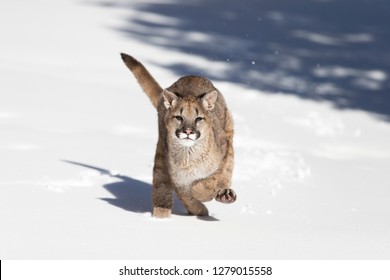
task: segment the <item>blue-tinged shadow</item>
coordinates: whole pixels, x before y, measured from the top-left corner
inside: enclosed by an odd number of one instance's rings
[[[106,184],[103,187],[115,197],[113,198],[99,198],[102,200],[112,205],[123,209],[127,211],[138,213],[150,213],[152,207],[151,198],[152,186],[149,184],[139,180],[137,180],[127,176],[118,174],[113,175],[109,170],[87,164],[68,160],[63,160],[63,162],[79,166],[97,171],[101,174],[109,176],[121,180],[117,182]],[[175,197],[173,213],[179,215],[186,215],[187,213],[179,200]]]
[[[228,81],[241,84],[270,93],[291,94],[307,99],[329,102],[339,109],[354,109],[367,111],[385,120],[390,121],[390,1],[384,0],[256,0],[219,0],[171,1],[147,2],[134,4],[130,1],[98,1],[98,5],[120,7],[124,9],[135,9],[136,13],[123,20],[123,25],[115,31],[148,44],[155,45],[168,49],[172,49],[204,58],[209,62],[202,66],[195,66],[186,61],[170,63],[162,58],[152,59],[181,76],[189,74],[202,74],[213,80]],[[216,61],[225,66],[219,70],[208,66]],[[130,47],[124,51],[135,55]]]

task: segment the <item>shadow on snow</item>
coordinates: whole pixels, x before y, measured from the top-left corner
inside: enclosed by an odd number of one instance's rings
[[[131,212],[138,213],[144,213],[151,212],[152,204],[151,199],[152,185],[139,180],[137,180],[127,176],[118,174],[113,175],[109,170],[87,164],[66,160],[62,160],[63,162],[79,166],[97,171],[102,175],[107,175],[113,178],[119,179],[122,181],[107,184],[103,186],[106,190],[112,194],[115,198],[101,198],[101,200],[105,201],[112,205]],[[174,194],[174,203],[172,211],[173,214],[181,216],[190,216],[187,211],[176,196]],[[219,221],[216,217],[208,216],[202,217],[200,215],[197,219],[205,221]]]
[[[102,175],[107,175],[113,178],[120,179],[120,181],[106,184],[103,187],[115,197],[113,198],[100,198],[110,204],[128,211],[139,213],[144,213],[151,212],[152,205],[151,201],[152,185],[139,180],[137,180],[127,176],[118,174],[113,175],[109,170],[87,164],[66,160],[61,161],[97,171]],[[177,215],[186,215],[187,213],[184,207],[182,206],[180,201],[174,196],[174,202],[173,213]]]
[[[205,0],[188,1],[170,0],[168,1],[151,1],[127,5],[125,1],[100,1],[98,5],[136,9],[136,16],[128,17],[117,31],[142,42],[195,55],[204,59],[205,63],[200,66],[195,66],[185,61],[164,62],[164,58],[158,58],[161,64],[181,76],[188,74],[203,74],[213,80],[230,81],[272,93],[293,94],[306,99],[331,102],[338,109],[357,109],[373,113],[386,120],[390,120],[390,34],[389,0],[346,0],[342,1],[328,0],[248,0],[244,1],[228,0],[209,1]],[[132,52],[130,48],[124,51]],[[219,68],[212,67],[219,64]]]

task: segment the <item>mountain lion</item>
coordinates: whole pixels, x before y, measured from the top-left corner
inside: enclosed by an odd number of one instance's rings
[[[152,216],[159,218],[170,217],[173,201],[173,190],[191,215],[208,216],[208,210],[202,202],[210,201],[214,198],[218,201],[224,203],[233,203],[236,199],[236,194],[231,188],[231,181],[234,157],[233,146],[233,120],[222,95],[208,79],[198,76],[184,76],[166,89],[162,89],[142,64],[132,57],[126,54],[120,54],[126,66],[130,69],[144,91],[158,112],[158,123],[159,135],[153,170],[153,207]]]

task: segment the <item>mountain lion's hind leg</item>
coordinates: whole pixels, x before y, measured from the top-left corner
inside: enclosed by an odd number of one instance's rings
[[[193,197],[202,202],[204,202],[211,201],[214,197],[216,193],[219,174],[215,174],[209,177],[195,182],[191,187],[191,193]]]
[[[182,202],[189,213],[193,215],[200,216],[208,216],[208,210],[204,204],[198,200],[194,198],[191,194],[186,191],[178,189],[177,191],[178,197]]]

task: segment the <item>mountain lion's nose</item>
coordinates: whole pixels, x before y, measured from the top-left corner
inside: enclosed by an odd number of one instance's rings
[[[194,132],[190,129],[188,128],[184,130],[187,135],[189,135],[193,133]]]

